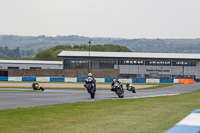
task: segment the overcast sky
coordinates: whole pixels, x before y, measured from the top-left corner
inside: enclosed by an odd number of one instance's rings
[[[48,36],[67,35],[76,35],[92,37],[105,37],[128,38],[132,39],[135,38],[200,38],[200,0],[0,0],[0,34],[3,35],[7,34],[18,35],[29,35],[33,36],[44,35]]]

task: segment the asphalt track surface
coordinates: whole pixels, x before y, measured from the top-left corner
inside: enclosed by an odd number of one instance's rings
[[[47,89],[46,88],[44,92],[38,91],[34,92],[8,91],[0,91],[0,109],[9,109],[20,108],[36,106],[47,105],[60,104],[65,103],[86,102],[91,102],[99,100],[110,99],[121,99],[114,93],[116,92],[112,92],[109,90],[98,90],[98,88],[94,99],[91,99],[89,94],[86,90],[70,89]],[[151,97],[160,96],[177,95],[182,93],[186,93],[195,91],[199,89],[200,89],[200,83],[195,83],[193,84],[181,84],[162,88],[156,89],[140,90],[136,90],[137,93],[133,93],[129,91],[125,90],[125,94],[123,99],[131,99],[138,98]],[[0,88],[1,89],[16,89],[20,89],[18,88]],[[30,89],[25,89],[28,90],[32,90]]]

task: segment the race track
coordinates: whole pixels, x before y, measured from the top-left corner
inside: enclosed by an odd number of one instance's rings
[[[60,89],[45,89],[45,91],[43,92],[38,92],[40,91],[35,92],[31,92],[11,91],[0,91],[0,109],[11,109],[21,107],[28,107],[44,105],[60,104],[64,103],[85,102],[89,102],[98,100],[109,99],[119,99],[117,95],[109,90],[97,90],[96,94],[95,99],[91,99],[89,94],[88,94],[86,90]],[[200,89],[200,83],[196,83],[194,84],[183,84],[156,89],[146,90],[137,90],[137,93],[133,93],[125,90],[125,95],[124,99],[140,98],[145,97],[163,96],[170,95],[178,95],[176,94],[191,92]],[[0,88],[3,89],[11,89],[13,90],[14,88]],[[20,88],[15,88],[15,89],[19,89]]]

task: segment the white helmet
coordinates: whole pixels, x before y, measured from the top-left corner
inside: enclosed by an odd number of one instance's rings
[[[88,73],[88,77],[92,77],[92,73]]]

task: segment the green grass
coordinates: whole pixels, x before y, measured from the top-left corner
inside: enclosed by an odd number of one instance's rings
[[[172,127],[178,122],[188,115],[189,115],[189,112],[200,108],[200,90],[191,93],[187,93],[179,95],[173,96],[157,97],[151,98],[131,99],[109,100],[105,100],[93,102],[84,102],[67,104],[53,105],[35,107],[27,108],[23,108],[4,110],[0,110],[0,133],[23,133],[27,132],[32,133],[38,132],[36,133],[80,133],[128,133],[137,132],[160,133],[165,131]]]

